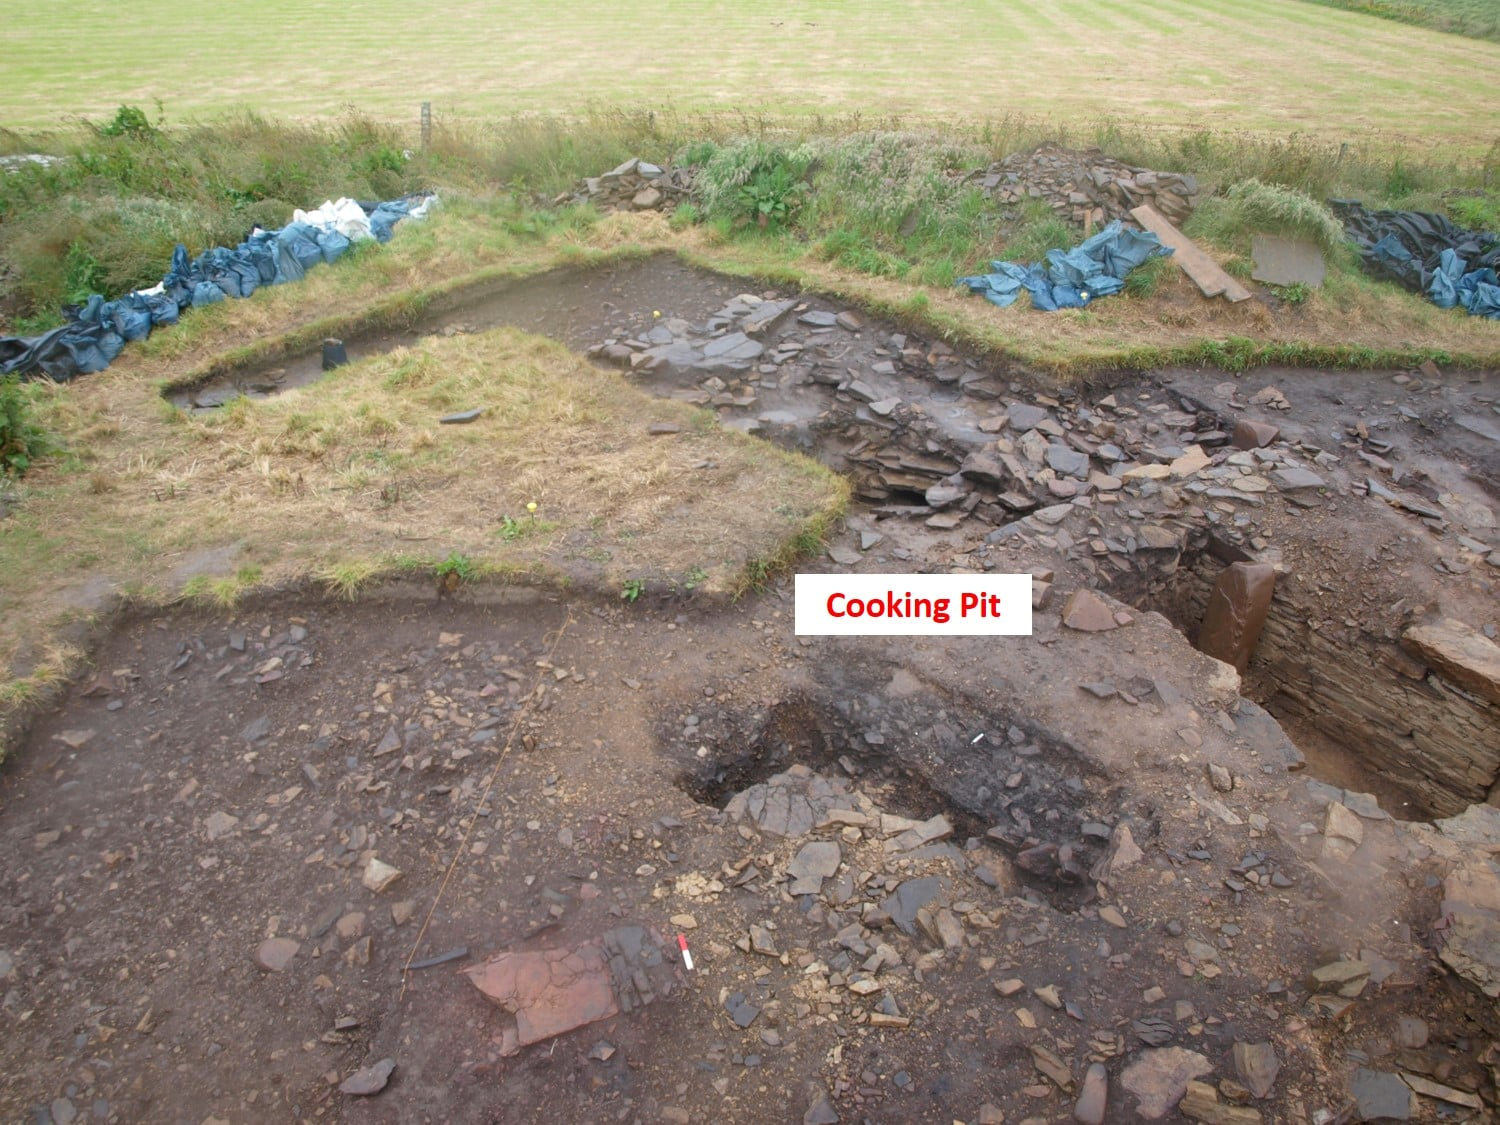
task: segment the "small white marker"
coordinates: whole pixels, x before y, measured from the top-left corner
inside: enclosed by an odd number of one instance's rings
[[[982,731],[972,739],[970,744],[971,746],[976,744],[980,741],[985,738],[985,732]]]
[[[684,965],[687,970],[692,971],[694,967],[691,954],[684,934],[677,935],[677,942],[682,955]]]

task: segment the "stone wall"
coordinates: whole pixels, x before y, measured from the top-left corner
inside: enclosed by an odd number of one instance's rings
[[[1439,816],[1455,815],[1472,803],[1485,802],[1495,790],[1500,771],[1500,708],[1457,686],[1396,645],[1351,628],[1313,630],[1307,623],[1308,614],[1278,586],[1250,671],[1249,688],[1276,717],[1294,717],[1354,752],[1395,786],[1407,790],[1421,807]],[[1204,555],[1179,570],[1173,618],[1198,623],[1221,565]]]

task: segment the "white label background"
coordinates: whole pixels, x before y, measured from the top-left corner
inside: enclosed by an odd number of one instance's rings
[[[795,575],[795,634],[801,636],[895,636],[1032,635],[1031,574],[973,574],[951,575],[900,574],[799,574]],[[849,600],[880,603],[885,610],[892,599],[905,611],[922,599],[935,606],[946,598],[947,623],[933,621],[933,614],[894,616],[848,615]],[[990,597],[998,597],[999,617],[989,615]],[[964,595],[974,599],[964,613]],[[835,611],[846,613],[835,617],[830,611],[830,598]]]

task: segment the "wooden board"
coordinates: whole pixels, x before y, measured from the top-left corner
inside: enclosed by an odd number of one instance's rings
[[[1179,266],[1198,286],[1205,297],[1211,298],[1222,295],[1232,303],[1250,298],[1251,292],[1229,275],[1206,253],[1150,205],[1146,204],[1133,209],[1130,213],[1143,228],[1156,234],[1164,244],[1174,249],[1173,257]]]

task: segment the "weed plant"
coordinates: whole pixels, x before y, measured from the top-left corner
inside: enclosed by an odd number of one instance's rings
[[[0,377],[0,476],[22,477],[38,458],[51,450],[53,443],[47,432],[35,419],[34,400],[35,388],[22,384],[16,375]]]
[[[1348,264],[1352,258],[1342,226],[1327,207],[1298,190],[1251,179],[1231,186],[1225,194],[1201,201],[1187,227],[1187,231],[1241,255],[1250,253],[1252,232],[1260,231],[1304,238],[1315,242],[1337,262]]]

